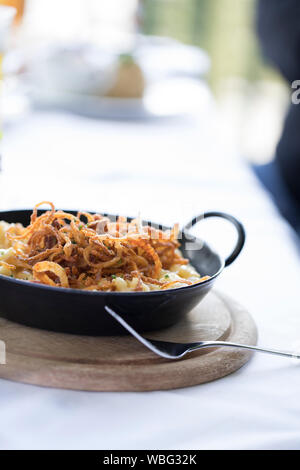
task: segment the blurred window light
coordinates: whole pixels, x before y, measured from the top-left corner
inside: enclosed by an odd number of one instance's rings
[[[134,26],[134,15],[138,4],[138,0],[111,0],[107,1],[95,0],[27,0],[25,14],[23,29],[23,34],[28,37],[34,38],[53,39],[91,40],[104,35],[110,31],[121,32],[130,32]]]
[[[203,48],[208,52],[211,59],[211,69],[209,77],[209,81],[218,101],[223,117],[224,125],[231,137],[236,143],[239,153],[257,163],[264,163],[273,158],[276,146],[281,130],[286,108],[288,103],[288,91],[281,77],[269,66],[263,61],[255,32],[255,18],[256,0],[142,0],[143,5],[144,31],[149,34],[169,36],[189,44],[197,45]]]

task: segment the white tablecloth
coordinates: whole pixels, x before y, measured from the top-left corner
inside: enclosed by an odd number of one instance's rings
[[[171,223],[177,220],[184,222],[203,210],[217,209],[231,212],[243,221],[247,230],[247,243],[243,254],[224,274],[217,286],[241,302],[251,312],[258,326],[260,345],[300,350],[300,261],[298,248],[291,230],[278,214],[268,197],[243,163],[235,155],[235,151],[222,133],[222,123],[218,121],[210,96],[204,94],[199,102],[199,117],[145,123],[96,121],[60,113],[34,113],[7,129],[4,142],[4,172],[2,182],[2,205],[9,207],[29,207],[43,199],[54,200],[60,207],[89,209],[135,214],[140,210],[145,218]],[[0,449],[9,449],[221,449],[300,449],[300,404],[298,394],[300,386],[300,365],[288,359],[258,354],[244,368],[226,378],[199,386],[171,391],[142,393],[93,393],[43,388],[0,380]],[[213,241],[224,253],[230,249],[232,232],[224,226],[224,236],[218,219],[212,225],[218,232]],[[202,232],[212,236],[212,230],[203,226]]]

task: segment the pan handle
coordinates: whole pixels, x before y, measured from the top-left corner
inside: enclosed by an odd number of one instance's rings
[[[229,221],[233,224],[237,231],[238,237],[236,245],[231,254],[226,258],[225,263],[225,267],[226,267],[233,263],[240,253],[244,245],[245,241],[245,230],[242,224],[236,218],[229,214],[222,212],[218,212],[214,211],[212,212],[208,212],[198,216],[194,218],[188,223],[184,226],[183,231],[184,232],[192,227],[197,224],[200,220],[212,217],[219,217],[225,219]]]

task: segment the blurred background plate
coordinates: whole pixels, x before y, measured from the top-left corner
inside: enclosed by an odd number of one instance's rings
[[[7,76],[17,77],[17,87],[22,90],[34,107],[41,109],[60,109],[95,118],[120,119],[144,119],[160,117],[171,117],[192,112],[200,108],[204,86],[203,79],[210,67],[209,56],[199,47],[185,45],[174,39],[155,36],[149,37],[139,34],[133,40],[129,34],[127,42],[131,42],[131,46],[128,50],[121,47],[106,47],[83,41],[63,42],[47,42],[43,44],[19,48],[6,55],[4,67]],[[10,114],[4,110],[5,115]]]
[[[32,88],[29,94],[34,106],[41,109],[60,109],[95,118],[120,119],[138,119],[165,118],[188,114],[196,110],[201,109],[208,97],[208,90],[206,84],[187,78],[176,79],[167,79],[151,85],[146,89],[145,95],[141,98],[122,98],[91,95],[87,94],[39,88]]]

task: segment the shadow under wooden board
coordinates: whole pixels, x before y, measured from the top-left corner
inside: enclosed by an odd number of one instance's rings
[[[189,354],[179,361],[168,360],[158,357],[130,336],[114,337],[93,337],[62,334],[26,327],[0,318],[0,339],[6,343],[6,365],[0,365],[0,377],[15,381],[51,387],[93,391],[138,391],[165,390],[191,386],[211,381],[225,376],[237,370],[249,360],[252,352],[230,348],[206,349]],[[229,297],[214,290],[180,323],[163,331],[148,333],[148,337],[165,340],[186,342],[206,340],[224,340],[241,343],[256,344],[257,332],[253,319],[242,307]]]

